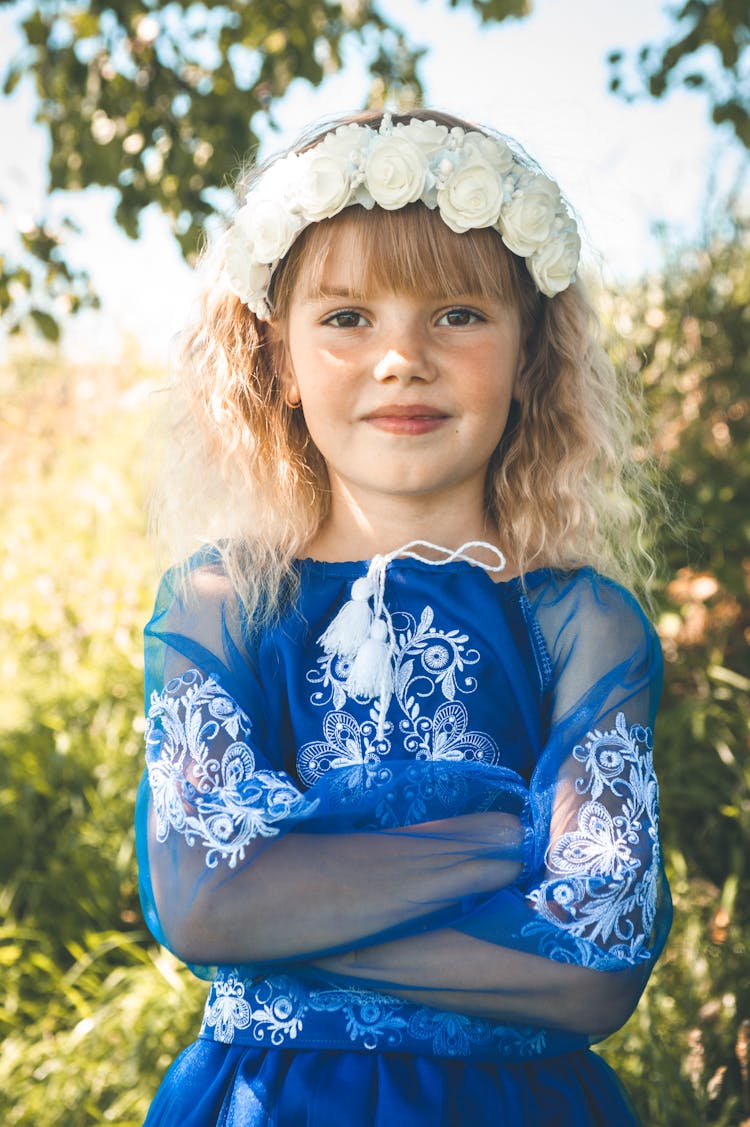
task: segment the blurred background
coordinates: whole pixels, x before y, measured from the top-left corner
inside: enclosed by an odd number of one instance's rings
[[[420,101],[493,126],[516,137],[560,184],[583,220],[586,278],[598,296],[607,346],[620,369],[640,374],[653,419],[652,451],[665,479],[676,527],[661,534],[655,614],[666,657],[666,685],[657,736],[665,852],[677,910],[671,941],[637,1012],[621,1032],[598,1048],[625,1080],[647,1125],[750,1124],[750,758],[747,751],[750,708],[750,11],[742,0],[691,0],[673,7],[647,0],[342,0],[169,0],[122,0],[110,7],[93,0],[0,0],[0,406],[0,970],[0,1122],[38,1127],[138,1126],[166,1066],[196,1032],[205,987],[150,941],[139,915],[131,822],[143,740],[141,636],[159,573],[143,520],[152,404],[166,378],[170,343],[195,295],[190,263],[232,207],[229,185],[248,153],[268,154],[284,145],[311,119],[372,105],[406,109]]]

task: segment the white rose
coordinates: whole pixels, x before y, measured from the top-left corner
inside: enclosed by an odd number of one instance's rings
[[[409,122],[395,125],[393,132],[394,136],[404,139],[422,150],[428,159],[440,150],[445,147],[448,136],[448,128],[433,121],[425,121],[413,119]]]
[[[235,221],[235,228],[248,247],[254,260],[259,263],[273,263],[285,254],[291,244],[298,229],[298,225],[285,206],[276,200],[250,194],[247,202],[239,211]]]
[[[427,171],[427,161],[423,152],[401,137],[385,136],[376,139],[368,155],[365,167],[365,183],[376,204],[387,210],[398,209],[419,199],[425,186]]]
[[[527,266],[540,292],[550,297],[565,290],[575,278],[580,255],[581,241],[577,231],[573,229],[569,229],[553,236],[551,240],[527,260]]]
[[[296,173],[296,190],[294,194],[294,203],[307,222],[315,222],[335,215],[349,202],[351,189],[351,180],[345,163],[338,156],[317,148],[300,156]]]
[[[462,233],[468,230],[492,226],[497,222],[503,200],[502,180],[493,168],[477,161],[457,169],[449,175],[437,194],[437,203],[443,220],[449,228],[458,233]]]
[[[324,150],[337,159],[357,164],[360,156],[368,147],[370,139],[370,134],[368,130],[356,124],[352,123],[338,128],[324,137],[322,144]]]
[[[265,305],[265,297],[272,273],[270,266],[258,262],[253,256],[252,249],[244,239],[240,230],[235,226],[228,232],[225,249],[226,272],[229,288],[256,313],[260,304]]]
[[[549,239],[555,219],[561,208],[561,200],[559,190],[555,184],[545,176],[534,174],[522,182],[503,212],[500,222],[500,230],[505,244],[515,254],[526,257],[539,249]]]
[[[465,134],[464,145],[473,148],[481,157],[484,161],[501,174],[506,174],[511,171],[515,163],[512,152],[506,142],[499,138],[489,137],[476,131]]]

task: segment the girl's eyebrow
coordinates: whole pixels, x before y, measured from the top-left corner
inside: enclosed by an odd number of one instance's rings
[[[361,291],[355,291],[353,287],[340,285],[331,287],[325,286],[321,286],[318,291],[318,295],[324,297],[349,297],[359,293]]]
[[[352,303],[364,302],[375,295],[371,291],[361,290],[356,286],[342,283],[335,283],[331,286],[323,285],[312,288],[305,293],[302,299],[305,304],[312,304],[334,300],[342,300]],[[469,304],[482,302],[487,296],[473,291],[462,291],[455,294],[446,294],[441,292],[421,295],[426,299],[437,302],[449,304]],[[378,288],[378,293],[384,292]]]
[[[335,285],[330,287],[326,286],[322,286],[309,290],[304,296],[303,300],[308,303],[320,301],[327,301],[333,299],[344,299],[350,301],[358,301],[363,300],[365,296],[364,292],[354,288],[343,285]]]

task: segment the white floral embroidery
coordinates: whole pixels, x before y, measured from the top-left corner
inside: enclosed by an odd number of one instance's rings
[[[402,1031],[407,1027],[407,1020],[397,1012],[405,1007],[394,998],[371,991],[352,988],[344,990],[316,990],[311,993],[309,999],[311,1009],[320,1012],[341,1013],[345,1019],[345,1029],[352,1043],[361,1043],[366,1049],[374,1049],[383,1042],[390,1048],[399,1045],[402,1039]]]
[[[412,1017],[409,1023],[409,1034],[419,1040],[431,1040],[433,1051],[440,1056],[467,1056],[472,1043],[488,1042],[491,1037],[492,1028],[485,1020],[465,1016],[458,1013],[443,1012],[421,1007]]]
[[[592,801],[583,805],[579,811],[577,832],[563,834],[547,852],[547,865],[553,872],[574,876],[584,873],[592,877],[612,875],[615,880],[621,880],[625,871],[633,862],[631,849],[632,839],[629,834],[621,832],[606,807]]]
[[[546,1046],[546,1035],[544,1030],[537,1027],[498,1025],[477,1017],[471,1017],[453,1012],[444,1012],[422,1007],[414,1013],[409,1022],[408,1032],[412,1037],[431,1041],[435,1055],[465,1057],[471,1055],[471,1045],[485,1045],[494,1040],[505,1054],[511,1053],[518,1058],[544,1054]]]
[[[376,723],[371,720],[359,725],[350,714],[338,710],[327,713],[323,725],[324,742],[314,742],[306,744],[299,751],[297,761],[299,775],[302,781],[310,785],[329,769],[357,766],[371,766],[380,762],[381,755],[387,750],[387,741],[376,739]]]
[[[258,836],[272,836],[278,833],[277,823],[303,809],[314,809],[285,773],[256,769],[255,756],[246,739],[252,730],[249,718],[213,678],[205,678],[195,669],[167,682],[162,692],[152,694],[147,723],[147,767],[157,822],[156,837],[164,842],[172,829],[183,835],[190,846],[200,843],[206,850],[206,865],[213,869],[222,858],[233,868],[245,857],[246,845]]]
[[[472,761],[495,765],[500,762],[500,750],[488,734],[469,730],[469,717],[465,706],[455,699],[457,695],[474,693],[478,680],[468,671],[481,660],[479,652],[468,646],[469,636],[456,629],[442,630],[434,626],[434,611],[427,605],[418,620],[406,612],[395,612],[392,617],[396,648],[393,656],[394,674],[394,704],[401,714],[398,727],[404,749],[419,760]],[[318,659],[318,668],[307,673],[308,682],[322,686],[312,694],[311,702],[316,705],[333,704],[334,709],[326,714],[323,725],[324,740],[305,744],[298,752],[298,771],[303,782],[311,786],[330,768],[377,765],[391,750],[394,724],[385,722],[383,738],[378,738],[380,700],[372,700],[368,718],[360,724],[345,708],[348,699],[346,685],[349,669],[348,661],[336,655],[323,654]],[[423,713],[424,703],[437,696],[444,698],[431,716]]]
[[[576,793],[590,797],[578,810],[576,827],[551,842],[545,858],[549,877],[528,895],[541,917],[572,939],[587,941],[574,944],[576,962],[593,966],[597,961],[594,944],[614,959],[631,964],[650,957],[647,946],[655,915],[660,856],[658,834],[658,790],[653,765],[653,740],[651,730],[637,724],[628,728],[624,714],[618,713],[613,731],[592,730],[572,754],[583,765],[586,773],[575,781]],[[572,956],[563,943],[553,951],[548,941],[544,951],[552,957],[566,960]]]
[[[216,981],[213,999],[207,1007],[205,1015],[205,1025],[215,1029],[215,1040],[229,1044],[234,1040],[235,1030],[247,1028],[250,1022],[251,1012],[245,997],[245,985],[232,974],[227,977]]]
[[[438,1056],[467,1057],[479,1052],[481,1056],[494,1055],[516,1059],[541,1055],[548,1051],[547,1031],[534,1027],[496,1024],[481,1018],[422,1007],[364,987],[314,989],[287,975],[274,975],[258,981],[243,981],[237,968],[221,970],[213,984],[205,1010],[203,1033],[211,1029],[216,1041],[248,1041],[280,1047],[292,1043],[333,1045],[345,1041],[368,1051],[414,1048],[421,1052],[426,1041],[431,1052]]]
[[[547,1034],[545,1030],[534,1026],[509,1026],[494,1026],[493,1035],[503,1047],[506,1052],[511,1049],[525,1057],[530,1057],[544,1055],[547,1047]]]
[[[283,977],[275,980],[270,978],[258,987],[255,997],[259,1007],[252,1011],[253,1035],[257,1041],[263,1041],[267,1034],[275,1047],[284,1044],[287,1039],[294,1040],[302,1028],[304,1016],[308,1008],[304,994],[295,988],[291,981]]]
[[[414,730],[407,734],[404,743],[407,750],[416,752],[416,759],[459,761],[469,760],[494,764],[499,756],[498,747],[486,733],[468,731],[468,712],[460,701],[439,706],[431,721],[425,717],[417,717],[414,722]],[[408,731],[408,722],[401,722],[402,731]]]

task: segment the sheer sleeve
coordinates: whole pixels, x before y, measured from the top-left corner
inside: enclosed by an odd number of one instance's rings
[[[162,583],[153,616],[146,629],[146,769],[139,793],[136,818],[141,894],[146,919],[155,937],[206,978],[217,963],[251,967],[303,960],[426,929],[455,916],[458,909],[518,877],[525,839],[520,818],[525,792],[511,772],[490,775],[480,764],[467,778],[467,811],[474,809],[471,795],[480,796],[484,814],[430,819],[430,802],[420,804],[421,822],[378,828],[377,809],[394,780],[334,770],[305,792],[283,764],[294,760],[294,748],[284,748],[277,719],[280,690],[264,685],[231,590],[219,566],[208,562],[197,565],[187,588],[169,574]],[[407,791],[414,781],[404,778],[397,784]]]
[[[525,886],[525,901],[535,912],[523,932],[542,936],[542,950],[553,958],[605,970],[649,965],[662,947],[670,916],[660,851],[658,788],[654,766],[653,733],[662,677],[661,651],[655,632],[632,598],[613,583],[588,577],[552,599],[540,601],[535,613],[548,645],[553,668],[554,690],[551,735],[532,779],[530,801],[535,847],[532,878]]]
[[[586,1033],[593,1039],[619,1027],[632,1012],[665,941],[671,918],[671,904],[662,866],[658,829],[658,792],[653,760],[653,723],[662,679],[659,641],[635,601],[621,587],[586,572],[575,577],[530,594],[530,619],[551,686],[551,717],[547,741],[531,779],[525,815],[530,837],[528,868],[521,877],[430,936],[373,948],[330,967],[433,1006]]]

